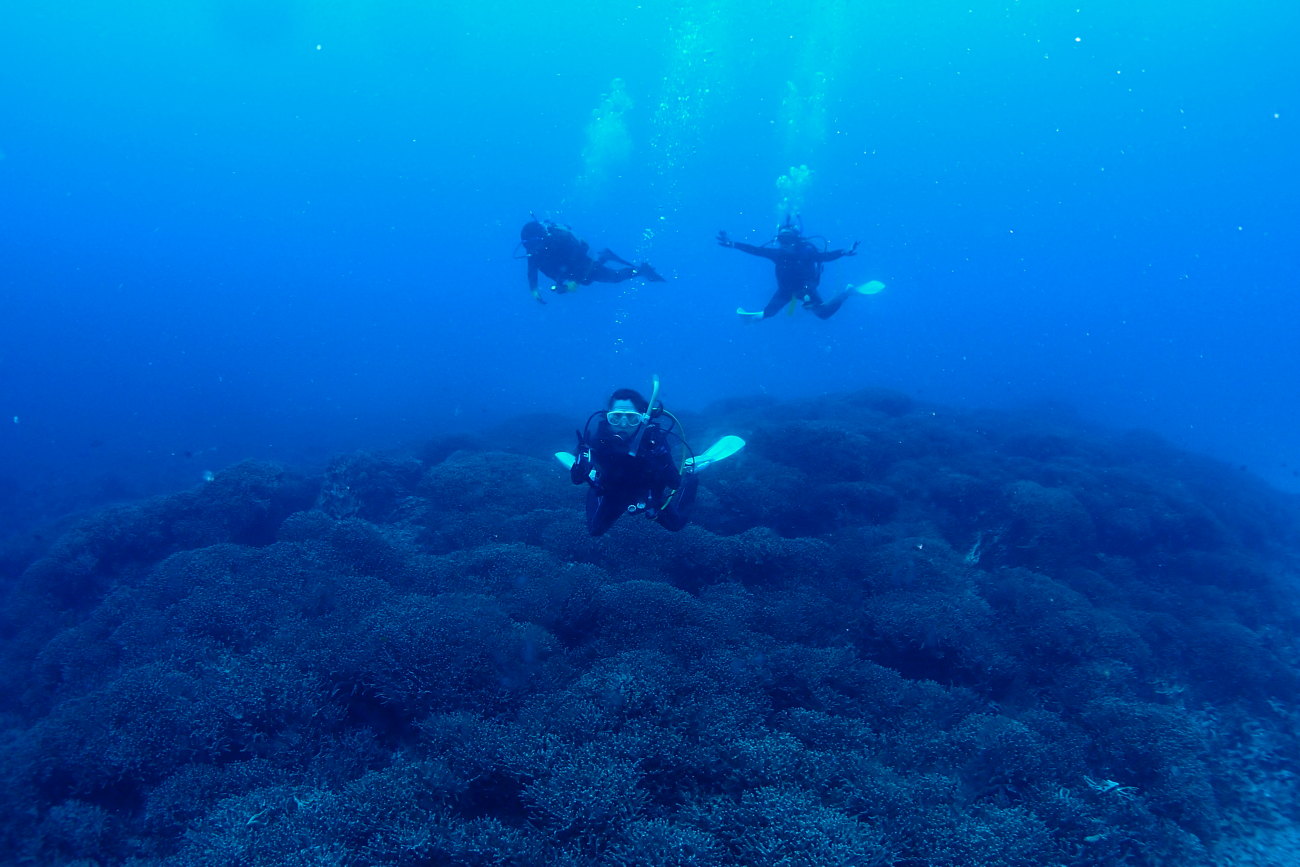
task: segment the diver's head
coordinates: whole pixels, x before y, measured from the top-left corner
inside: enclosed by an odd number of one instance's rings
[[[783,247],[792,247],[797,245],[801,239],[801,234],[797,226],[790,222],[787,222],[778,229],[777,238],[778,244]]]
[[[527,223],[522,227],[520,236],[522,241],[526,247],[544,240],[547,236],[547,231],[544,225],[535,219]]]
[[[631,434],[647,421],[648,401],[636,390],[623,388],[613,392],[607,404],[605,420],[614,433],[620,435]]]

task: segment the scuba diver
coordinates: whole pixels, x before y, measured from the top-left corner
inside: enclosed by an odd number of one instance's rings
[[[602,535],[620,515],[642,512],[670,531],[679,531],[687,524],[698,486],[697,473],[709,464],[733,455],[745,445],[743,438],[726,436],[703,454],[695,456],[683,436],[681,422],[658,401],[659,380],[656,375],[650,400],[633,389],[621,388],[612,393],[605,409],[592,413],[578,436],[577,453],[557,452],[555,457],[568,468],[574,485],[587,483],[587,527],[592,536]],[[673,457],[673,445],[679,445],[684,458],[680,463]],[[593,436],[590,423],[600,418]]]
[[[726,231],[718,231],[717,240],[719,245],[771,260],[775,265],[777,290],[762,311],[748,311],[742,308],[737,309],[737,314],[749,319],[765,319],[776,315],[787,304],[798,300],[819,318],[826,319],[835,314],[843,303],[853,294],[874,294],[884,287],[876,281],[856,287],[851,285],[827,302],[817,293],[824,263],[846,256],[855,256],[859,244],[856,240],[849,249],[833,250],[821,250],[802,234],[792,217],[788,217],[773,240],[761,247],[731,240]]]
[[[652,282],[666,282],[647,261],[636,265],[622,258],[607,248],[600,251],[595,259],[590,257],[588,243],[578,238],[569,227],[550,221],[539,221],[535,216],[521,228],[521,241],[528,264],[527,274],[529,287],[534,298],[541,303],[546,303],[538,290],[538,277],[539,271],[552,280],[551,291],[564,294],[594,282],[615,283],[639,277]],[[616,269],[608,266],[609,261],[624,267]]]

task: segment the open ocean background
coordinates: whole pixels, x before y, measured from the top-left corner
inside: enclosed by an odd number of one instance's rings
[[[129,4],[79,1],[8,5],[0,15],[0,214],[0,452],[5,491],[64,490],[91,499],[175,489],[247,457],[317,462],[340,450],[394,444],[541,410],[581,416],[617,385],[644,387],[660,372],[670,406],[701,409],[721,398],[810,396],[872,386],[961,407],[1038,407],[1114,427],[1146,429],[1292,490],[1300,489],[1296,153],[1297,9],[1280,2],[901,3],[631,2],[206,2]],[[797,206],[807,231],[841,247],[860,239],[861,255],[827,266],[824,289],[880,278],[889,288],[824,322],[800,312],[749,328],[732,311],[762,305],[772,290],[770,267],[713,245],[717,229],[758,244],[771,236],[787,203]],[[528,296],[515,250],[519,227],[532,211],[570,223],[591,245],[650,260],[673,279],[667,285],[594,287],[540,307]],[[803,165],[808,179],[783,190],[778,180]]]

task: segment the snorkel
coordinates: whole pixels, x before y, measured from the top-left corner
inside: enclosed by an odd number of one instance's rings
[[[651,418],[657,414],[655,407],[660,389],[660,379],[658,374],[652,374],[652,391],[647,406],[647,418]]]
[[[654,374],[651,394],[646,408],[645,417],[636,434],[629,448],[628,455],[635,457],[639,450],[644,435],[649,426],[648,422],[655,414],[655,405],[660,389],[660,379],[658,374]]]
[[[654,374],[651,395],[644,414],[645,420],[639,429],[631,445],[629,454],[635,456],[640,447],[642,436],[650,426],[650,421],[659,416],[667,416],[672,422],[671,430],[675,432],[675,436],[679,439],[683,447],[682,459],[678,467],[679,471],[684,473],[689,462],[694,460],[694,453],[685,437],[684,427],[676,415],[664,408],[658,401],[658,396],[660,389],[660,377]]]

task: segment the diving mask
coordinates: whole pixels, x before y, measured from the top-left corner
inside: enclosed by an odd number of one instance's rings
[[[643,423],[647,417],[643,414],[634,410],[611,410],[606,413],[606,421],[611,427],[618,428],[633,428]]]

